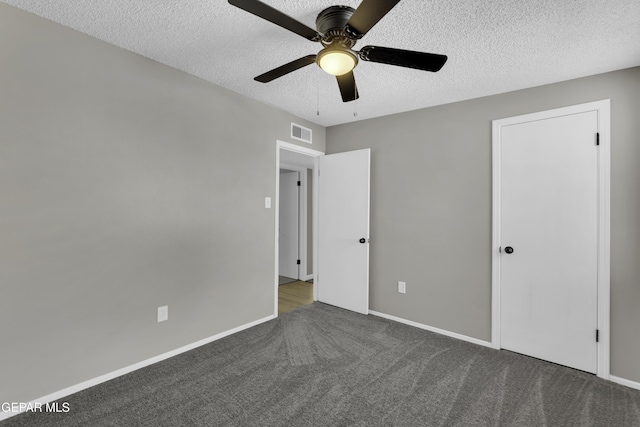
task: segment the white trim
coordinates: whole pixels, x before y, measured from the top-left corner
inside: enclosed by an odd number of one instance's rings
[[[500,144],[499,139],[500,127],[495,119],[492,123],[492,246],[491,250],[492,264],[492,319],[491,323],[492,327],[492,347],[495,349],[501,349],[500,333],[501,329],[501,318],[500,303],[501,299],[500,276],[500,257],[499,250],[501,239],[500,229],[501,217],[500,213],[501,201],[499,185],[501,178],[500,169],[501,171]]]
[[[308,281],[314,279],[314,275],[312,274],[308,274],[301,277],[304,277],[300,280]]]
[[[597,355],[598,360],[597,375],[602,378],[610,379],[610,242],[610,151],[611,147],[610,140],[610,99],[594,103],[598,113],[598,125],[600,146],[598,163],[599,175],[599,194],[600,198],[599,213],[599,230],[598,277],[598,325],[600,340]]]
[[[274,228],[274,243],[275,247],[274,254],[274,261],[275,265],[274,270],[275,274],[274,281],[274,316],[278,316],[279,268],[279,199],[280,177],[280,142],[277,140],[276,147],[276,151],[275,172],[276,176],[275,187],[275,197],[272,204],[274,208],[275,225]]]
[[[317,157],[325,154],[325,153],[317,150],[290,143],[278,140],[276,141],[278,147],[290,151],[299,153],[314,157]]]
[[[501,349],[500,328],[500,257],[499,250],[501,237],[500,232],[500,205],[500,186],[501,178],[500,173],[501,161],[500,157],[501,127],[526,122],[591,111],[597,112],[600,143],[598,165],[599,219],[598,288],[597,328],[600,332],[600,340],[597,350],[597,376],[606,379],[610,378],[610,236],[610,99],[598,101],[492,121],[492,140],[493,178],[492,191],[493,199],[492,236],[492,348]]]
[[[637,382],[622,378],[612,375],[610,375],[609,380],[615,383],[619,384],[635,389],[640,390],[640,382]]]
[[[313,300],[318,302],[318,279],[317,275],[318,267],[318,243],[319,239],[318,226],[319,198],[319,156],[314,157],[314,163],[312,189],[313,192],[312,197],[313,210],[312,215],[313,228],[312,232],[313,244],[313,277],[314,281],[313,286]]]
[[[31,406],[36,403],[46,404],[113,379],[162,361],[175,356],[218,340],[225,337],[266,322],[275,318],[275,316],[271,315],[263,318],[231,329],[176,349],[117,370],[83,382],[63,389],[31,401]],[[16,412],[2,412],[0,409],[0,421],[14,416],[20,414]]]
[[[492,347],[492,343],[490,342],[478,339],[430,326],[409,320],[386,314],[371,310],[369,310],[369,314],[384,318],[418,328],[426,330],[442,335],[479,345],[487,347]]]
[[[369,314],[384,318],[401,323],[416,327],[436,333],[458,339],[491,348],[495,348],[492,342],[481,340],[456,333],[433,327],[390,315],[371,310],[369,310]],[[621,385],[635,389],[640,390],[640,382],[637,382],[612,375],[609,375],[608,380]]]
[[[313,157],[314,159],[313,178],[313,192],[312,196],[313,204],[312,220],[313,224],[313,259],[314,271],[317,267],[317,217],[318,201],[317,196],[318,192],[317,165],[317,157],[324,155],[324,152],[282,141],[276,139],[276,149],[275,172],[276,176],[275,195],[274,206],[275,204],[275,211],[274,242],[275,247],[274,256],[274,316],[278,317],[278,293],[279,279],[278,275],[279,265],[279,244],[278,240],[279,220],[279,190],[280,150],[282,149]],[[314,301],[317,300],[317,286],[314,279],[313,293],[314,291]]]

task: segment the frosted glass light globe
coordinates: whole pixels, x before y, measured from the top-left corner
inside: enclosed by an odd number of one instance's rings
[[[357,65],[357,57],[347,50],[333,49],[325,49],[318,54],[318,65],[326,72],[332,75],[339,76],[343,75],[351,71]]]

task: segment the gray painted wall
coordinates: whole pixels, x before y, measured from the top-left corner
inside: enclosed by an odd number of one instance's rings
[[[324,150],[325,129],[147,59],[0,3],[0,312],[2,343],[0,350],[0,402],[28,401],[273,314],[274,296],[274,209],[264,209],[264,196],[275,197],[275,140],[297,143],[289,138],[291,120],[313,129],[314,149]],[[156,324],[156,308],[168,304],[170,321]]]
[[[611,104],[611,374],[635,381],[640,380],[640,220],[640,67],[555,84],[327,128],[327,154],[368,147],[372,148],[370,307],[374,310],[487,341],[491,339],[491,120],[609,98]],[[396,293],[398,279],[407,282],[407,295]]]

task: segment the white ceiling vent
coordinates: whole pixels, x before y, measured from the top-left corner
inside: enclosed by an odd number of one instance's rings
[[[303,127],[294,123],[291,123],[291,138],[294,139],[309,143],[310,145],[312,142],[312,130],[308,128]]]

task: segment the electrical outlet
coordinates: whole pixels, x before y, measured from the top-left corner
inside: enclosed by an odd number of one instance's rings
[[[161,306],[163,307],[158,307],[157,312],[157,322],[161,322],[169,320],[168,319],[168,306]]]
[[[406,282],[399,281],[398,284],[398,292],[404,294],[406,293]]]

